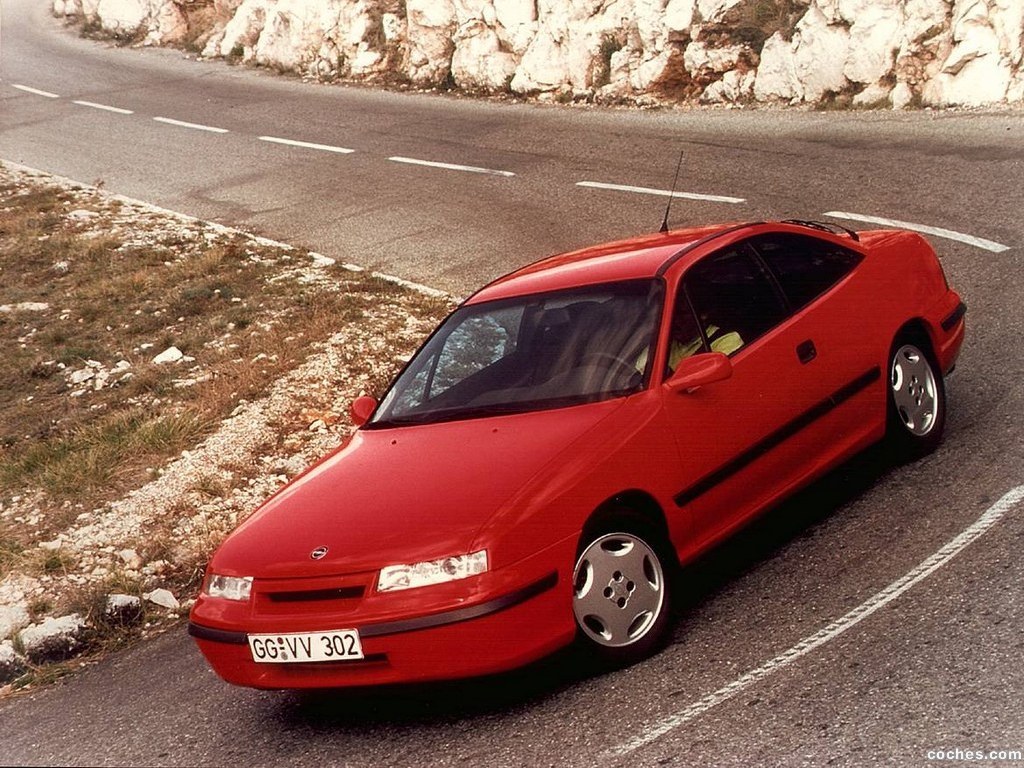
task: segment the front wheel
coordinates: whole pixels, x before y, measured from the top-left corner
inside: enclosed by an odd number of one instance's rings
[[[580,636],[585,646],[603,661],[614,666],[625,666],[646,657],[659,648],[666,638],[669,627],[670,603],[668,567],[655,534],[623,526],[610,525],[603,532],[584,536],[574,572],[573,610]]]
[[[941,440],[945,422],[946,404],[944,384],[941,373],[926,346],[910,338],[902,338],[894,344],[890,355],[889,370],[887,439],[897,459],[904,461],[916,459],[934,450]]]

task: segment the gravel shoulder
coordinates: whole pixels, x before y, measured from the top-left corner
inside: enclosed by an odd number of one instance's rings
[[[0,327],[15,334],[20,346],[0,365],[6,380],[35,389],[0,400],[0,422],[17,412],[19,423],[31,424],[33,406],[52,417],[45,426],[6,437],[0,451],[0,697],[55,679],[104,653],[160,631],[188,611],[209,555],[226,534],[276,490],[344,442],[351,431],[347,405],[358,394],[378,392],[453,303],[436,291],[368,273],[335,259],[186,217],[17,166],[0,164],[0,212],[18,210],[26,194],[55,194],[40,240],[65,237],[103,243],[102,259],[134,260],[140,274],[178,269],[186,261],[206,265],[211,249],[231,247],[241,261],[230,269],[242,297],[231,295],[232,280],[185,297],[166,286],[167,297],[178,302],[173,312],[153,304],[134,310],[130,295],[113,301],[101,291],[87,294],[93,305],[73,304],[81,289],[61,289],[61,274],[87,269],[88,256],[76,251],[78,261],[56,258],[35,297],[25,293],[32,280],[12,273],[33,259],[7,259],[0,270],[6,287],[0,295]],[[25,457],[60,454],[61,469],[95,459],[94,446],[73,439],[110,419],[143,409],[146,417],[131,424],[189,418],[196,429],[147,433],[147,466],[127,466],[108,484],[57,484]],[[54,348],[54,338],[65,339],[92,314],[104,320],[108,339],[92,347],[97,360]],[[288,319],[294,303],[319,311],[315,324],[301,324],[312,312]],[[134,318],[155,313],[166,321],[136,326]],[[111,444],[138,439],[134,432],[104,437]],[[16,369],[28,365],[37,373],[21,380]],[[247,308],[246,322],[238,322],[240,307]],[[184,351],[171,342],[185,338]]]

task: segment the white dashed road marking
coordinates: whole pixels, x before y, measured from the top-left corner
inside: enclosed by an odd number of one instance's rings
[[[153,120],[162,123],[175,126],[221,134],[230,132],[226,129],[200,124],[177,120],[164,117],[154,117]]]
[[[614,184],[590,181],[580,181],[575,184],[580,187],[627,192],[685,199],[733,204],[738,204],[746,202],[745,198],[684,192],[625,185]]]
[[[829,211],[822,215],[836,218],[845,219],[884,226],[916,231],[921,233],[965,243],[972,246],[996,253],[1004,252],[1010,250],[1010,246],[950,230],[881,217],[868,216],[859,214],[839,211]]]
[[[270,136],[260,136],[257,138],[261,141],[296,147],[345,154],[356,152],[353,149],[335,146],[288,139]]]
[[[516,176],[514,172],[479,167],[437,162],[398,156],[391,156],[388,160],[399,163],[410,164],[442,169],[510,177]]]
[[[123,115],[131,115],[135,113],[131,110],[125,109],[108,105],[87,101],[76,100],[72,102],[77,105],[110,112]]]
[[[940,549],[902,577],[815,634],[804,639],[786,651],[681,710],[644,728],[634,739],[609,750],[602,756],[607,759],[622,757],[650,744],[671,731],[700,716],[714,707],[730,699],[743,690],[757,683],[829,642],[896,599],[950,561],[995,525],[1024,499],[1024,484],[1010,490],[975,522]]]
[[[57,99],[61,97],[54,93],[42,90],[19,84],[12,84],[12,87],[22,91],[28,93],[53,99]]]

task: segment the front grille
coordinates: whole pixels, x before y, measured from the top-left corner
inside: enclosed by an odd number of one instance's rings
[[[365,593],[365,588],[361,586],[297,591],[268,592],[265,593],[269,600],[276,603],[361,599]]]
[[[321,615],[326,617],[355,611],[373,587],[376,572],[292,579],[256,579],[253,586],[255,597],[254,615],[259,616],[302,616]]]

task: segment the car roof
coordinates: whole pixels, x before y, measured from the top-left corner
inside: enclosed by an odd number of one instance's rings
[[[581,286],[655,277],[678,255],[704,240],[731,231],[756,226],[751,224],[741,225],[731,223],[674,230],[666,233],[655,233],[593,246],[548,257],[518,269],[492,282],[474,294],[466,303],[475,303]]]

